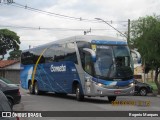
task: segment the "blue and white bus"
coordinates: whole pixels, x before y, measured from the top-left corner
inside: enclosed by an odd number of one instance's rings
[[[76,100],[83,100],[85,96],[93,97],[98,96],[102,97],[107,96],[110,102],[116,100],[116,96],[133,95],[134,91],[134,87],[133,66],[132,60],[128,46],[126,41],[115,38],[103,36],[85,35],[83,36],[76,36],[56,41],[23,51],[21,57],[21,86],[25,89],[29,89],[30,94],[39,94],[42,92],[54,92],[57,94],[64,94],[62,95],[71,94],[76,94]]]

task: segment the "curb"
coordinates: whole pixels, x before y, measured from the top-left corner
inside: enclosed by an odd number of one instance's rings
[[[160,95],[158,95],[156,96],[160,98]]]

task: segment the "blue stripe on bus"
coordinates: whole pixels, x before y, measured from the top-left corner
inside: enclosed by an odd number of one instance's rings
[[[115,41],[107,40],[109,41],[105,40],[107,41],[101,40],[92,40],[91,43],[96,44],[105,44],[118,45],[127,45],[127,42],[125,41],[117,41],[119,40]]]
[[[101,83],[105,85],[111,85],[122,86],[126,86],[132,83],[133,83],[134,79],[131,79],[123,81],[115,81],[105,80],[94,78],[92,78],[92,80],[98,83]]]

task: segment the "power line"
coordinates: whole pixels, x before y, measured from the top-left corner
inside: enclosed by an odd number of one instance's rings
[[[99,23],[99,21],[92,19],[94,20],[89,19],[85,19],[81,17],[76,17],[65,15],[52,12],[50,12],[42,10],[36,8],[30,7],[26,5],[23,5],[15,2],[11,4],[8,4],[15,7],[17,7],[22,8],[28,10],[39,13],[51,16],[53,16],[66,19],[75,20],[87,22],[90,22]],[[115,22],[120,22],[118,23],[122,22],[121,23],[123,22],[124,23],[128,21],[114,21],[110,20],[112,21],[106,21],[109,22],[112,24],[114,23],[115,25]]]
[[[12,6],[13,6],[26,9],[27,10],[28,10],[40,13],[47,15],[52,16],[63,18],[69,19],[72,20],[84,21],[91,22],[98,22],[96,20],[92,20],[86,19],[79,17],[74,17],[60,14],[52,12],[50,12],[42,10],[36,8],[30,7],[26,5],[24,5],[17,3],[13,3]]]
[[[97,23],[101,22],[96,20],[85,19],[81,17],[74,17],[60,14],[46,11],[30,7],[26,5],[24,5],[17,3],[13,2],[15,3],[9,4],[9,5],[20,8],[26,9],[31,11],[36,12],[47,15],[52,16],[58,17],[66,19],[75,20],[87,22],[92,22]],[[8,26],[0,25],[2,27],[6,27],[19,29],[32,30],[52,30],[56,31],[54,30],[59,31],[86,31],[86,29],[80,29],[64,28],[45,28],[38,26],[40,27],[33,27],[17,26]],[[110,20],[112,21],[105,21],[108,23],[115,24],[115,22],[121,22],[121,23],[123,22],[124,23],[128,21],[114,21]],[[100,30],[98,31],[110,30],[111,32],[111,29],[93,29],[92,30],[96,31]],[[123,31],[127,31],[125,30],[123,29]]]
[[[40,27],[41,26],[37,27],[28,27],[24,26],[10,25],[0,25],[0,27],[11,28],[21,29],[28,30],[51,30],[56,31],[54,30],[59,31],[83,31],[88,30],[88,28],[84,29],[86,28],[83,29],[81,29],[79,28],[80,29],[74,28],[76,29],[72,28],[54,28]],[[107,30],[111,31],[114,29],[92,29],[90,30],[99,31],[106,31]],[[126,30],[122,29],[120,30],[124,31]]]

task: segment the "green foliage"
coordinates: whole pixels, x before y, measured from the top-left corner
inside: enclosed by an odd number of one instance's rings
[[[160,67],[160,52],[159,54],[160,48],[160,19],[159,19],[155,16],[148,16],[146,17],[142,17],[137,20],[133,21],[131,27],[131,39],[130,43],[132,47],[137,48],[140,53],[142,57],[143,63],[145,59],[145,63],[150,65],[150,67],[154,69],[156,66]]]
[[[20,42],[19,38],[21,37],[17,36],[17,34],[16,33],[7,29],[0,29],[0,55],[2,55],[2,58],[0,59],[3,59],[5,54],[8,52],[6,51],[13,50],[19,50],[19,46]]]
[[[160,94],[160,83],[158,80],[158,75],[160,72],[160,18],[159,18],[156,16],[145,16],[147,17],[142,17],[137,20],[133,21],[131,27],[131,35],[130,46],[132,46],[132,48],[137,48],[140,53],[142,57],[142,63],[148,66],[145,68],[150,68],[154,70],[155,70],[155,76],[154,80],[156,85],[157,85],[158,90],[158,94]]]
[[[10,57],[9,55],[8,60],[19,60],[21,55],[21,52],[23,51],[19,50],[14,50],[16,51],[12,51],[9,53]]]

